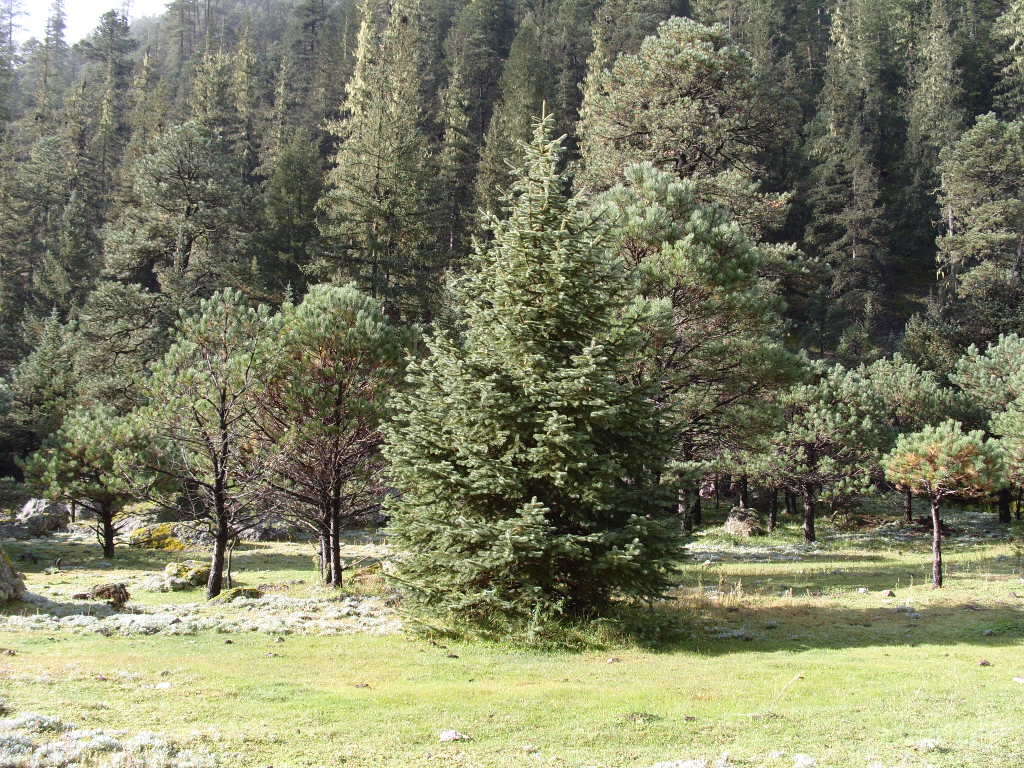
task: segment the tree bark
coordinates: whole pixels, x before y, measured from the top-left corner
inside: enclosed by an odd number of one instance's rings
[[[321,530],[319,537],[319,561],[320,575],[322,583],[326,585],[330,582],[330,543],[329,522],[326,530]]]
[[[998,508],[999,522],[1007,524],[1012,523],[1012,513],[1011,506],[1012,494],[1011,489],[1007,487],[999,490],[997,495],[998,499]]]
[[[809,484],[804,487],[803,495],[804,507],[804,518],[803,529],[805,541],[810,543],[816,541],[815,525],[816,511],[816,501],[813,485]]]
[[[689,496],[689,491],[681,488],[677,490],[677,514],[680,516],[682,529],[687,532],[692,532],[693,528],[692,518],[689,513],[690,509]]]
[[[103,554],[105,559],[113,559],[115,556],[115,529],[113,523],[113,512],[108,506],[99,506],[98,513],[102,528],[102,540]]]
[[[933,588],[941,588],[943,584],[941,540],[941,532],[940,501],[937,499],[932,499],[931,506],[931,512],[933,528]]]
[[[330,584],[336,588],[341,587],[343,582],[342,573],[342,563],[340,554],[341,540],[341,516],[339,510],[333,509],[331,516],[330,555]]]
[[[695,499],[690,511],[690,518],[693,527],[703,525],[702,502],[699,489],[695,495]]]
[[[778,489],[772,489],[769,494],[768,525],[769,532],[776,530],[778,519]]]
[[[907,523],[913,523],[913,496],[911,491],[907,490],[904,496],[904,509],[905,519]]]
[[[748,480],[747,476],[745,475],[740,478],[740,505],[744,508],[750,508],[750,500]]]
[[[784,492],[785,504],[785,511],[787,515],[795,515],[796,511],[796,506],[794,494],[787,490]]]
[[[229,539],[228,527],[224,516],[219,516],[212,557],[210,574],[207,585],[207,599],[211,599],[220,594],[223,588],[223,579],[226,551]]]

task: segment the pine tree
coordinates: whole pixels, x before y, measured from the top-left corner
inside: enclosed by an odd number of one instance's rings
[[[174,345],[153,368],[151,377],[144,384],[149,404],[135,413],[133,419],[144,435],[150,436],[150,451],[144,460],[144,469],[151,470],[164,478],[169,487],[163,491],[163,504],[177,508],[183,494],[195,518],[206,522],[215,541],[207,597],[216,597],[222,590],[226,550],[230,542],[254,525],[265,511],[266,494],[263,482],[267,469],[266,460],[255,451],[251,417],[256,393],[263,387],[258,364],[270,325],[267,307],[250,308],[239,292],[228,289],[202,301],[196,314],[181,320]]]
[[[999,80],[996,87],[996,104],[1005,119],[1014,120],[1024,117],[1024,3],[1019,0],[1010,0],[994,24],[993,35],[1002,48],[1000,60]]]
[[[992,341],[1001,333],[1024,332],[1024,201],[1021,180],[1024,176],[1024,121],[1002,122],[992,113],[981,116],[959,141],[941,152],[939,170],[943,181],[939,196],[945,227],[938,241],[937,262],[949,305],[957,297],[955,310],[971,342],[982,344]]]
[[[675,470],[680,476],[681,491],[693,495],[700,468],[706,474],[726,456],[750,446],[776,426],[776,392],[796,382],[802,370],[796,357],[785,348],[781,300],[772,281],[763,278],[781,254],[753,242],[724,210],[699,202],[696,183],[644,164],[627,168],[624,183],[597,198],[594,205],[613,221],[612,238],[647,299],[664,304],[671,317],[671,334],[657,324],[650,331],[650,347],[640,372],[656,384],[667,430],[673,434]]]
[[[433,188],[437,172],[427,129],[434,111],[423,89],[421,75],[430,68],[426,21],[419,0],[402,0],[389,10],[380,0],[364,2],[355,73],[348,86],[347,117],[329,126],[340,142],[319,208],[323,216],[320,227],[329,244],[329,253],[313,265],[313,273],[322,278],[352,279],[391,310],[411,318],[429,316],[438,277],[443,266],[436,228],[440,212]]]
[[[603,227],[566,195],[567,177],[558,171],[562,142],[550,139],[551,118],[539,122],[507,200],[508,219],[489,221],[493,239],[476,247],[466,274],[456,286],[460,334],[438,331],[427,341],[429,356],[411,366],[410,391],[396,396],[386,452],[399,494],[389,500],[395,544],[401,553],[397,577],[417,606],[458,620],[492,624],[563,614],[585,616],[609,610],[614,595],[649,597],[662,591],[675,539],[665,518],[665,496],[658,482],[668,449],[648,392],[628,376],[642,345],[621,263],[610,255]]]
[[[947,421],[939,425],[925,428],[919,432],[900,436],[894,449],[883,459],[887,479],[898,487],[914,494],[926,497],[930,502],[933,527],[933,588],[942,588],[943,582],[941,505],[949,496],[969,497],[986,495],[1003,483],[1005,471],[1000,450],[994,441],[986,441],[981,431],[964,432],[959,422]]]
[[[130,37],[127,18],[116,11],[109,11],[101,17],[100,22],[90,39],[83,42],[79,48],[87,60],[95,63],[102,79],[100,109],[91,149],[100,183],[99,193],[105,198],[110,196],[114,183],[114,177],[128,138],[126,97],[131,81],[131,62],[129,57],[138,44]]]
[[[86,409],[80,408],[70,412],[59,430],[50,437],[43,448],[26,462],[25,473],[31,483],[45,493],[46,498],[80,504],[94,516],[93,530],[103,549],[103,558],[112,559],[116,556],[115,539],[127,521],[123,508],[137,499],[154,480],[145,473],[125,471],[141,464],[141,454],[144,448],[128,419],[105,405]]]
[[[397,384],[412,333],[386,323],[380,303],[360,293],[353,285],[343,286],[314,285],[299,305],[285,304],[276,319],[272,340],[262,364],[266,367],[266,384],[256,397],[256,440],[271,457],[268,483],[294,517],[319,537],[322,570],[326,584],[342,586],[341,536],[343,528],[361,520],[380,505],[384,494],[380,428],[386,399]]]
[[[893,16],[887,6],[856,0],[847,0],[836,7],[832,21],[832,44],[816,116],[810,130],[808,152],[814,164],[808,196],[812,214],[803,238],[807,253],[831,266],[831,285],[822,288],[824,313],[818,322],[835,330],[856,329],[855,323],[870,321],[865,308],[878,308],[891,282],[892,263],[889,246],[892,226],[882,182],[882,170],[895,163],[896,157],[887,154],[900,145],[889,119],[896,112],[890,80],[893,76],[892,41]]]
[[[581,190],[602,190],[612,187],[631,163],[645,161],[697,182],[701,201],[721,205],[756,233],[775,225],[786,210],[786,196],[762,192],[759,187],[759,156],[776,142],[779,121],[757,86],[749,55],[734,44],[722,26],[707,27],[688,19],[674,18],[660,25],[657,36],[646,39],[636,55],[621,55],[610,70],[592,73],[579,127],[583,167],[576,181]]]

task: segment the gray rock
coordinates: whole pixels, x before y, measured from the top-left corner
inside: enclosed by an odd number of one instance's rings
[[[25,586],[21,576],[15,569],[13,564],[7,555],[0,549],[0,604],[12,600],[20,600],[25,594]]]
[[[736,507],[731,510],[727,519],[723,526],[723,530],[727,533],[736,536],[747,537],[764,535],[765,531],[763,527],[759,516],[756,510],[751,508]]]
[[[442,743],[446,743],[464,741],[472,740],[468,736],[456,730],[449,729],[440,731],[439,740]]]
[[[43,536],[59,531],[66,531],[71,518],[69,508],[64,504],[41,499],[32,499],[25,504],[22,509],[11,522],[0,524],[0,537],[16,538],[20,539]]]

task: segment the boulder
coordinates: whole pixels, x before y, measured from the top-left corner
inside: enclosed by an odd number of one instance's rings
[[[727,519],[723,526],[724,531],[729,534],[743,537],[758,536],[766,534],[762,525],[761,520],[756,510],[752,508],[736,507],[731,510]]]
[[[147,549],[155,549],[169,551],[180,551],[185,549],[185,543],[175,535],[175,524],[170,522],[143,526],[132,531],[129,537],[129,546]]]
[[[89,592],[73,595],[73,599],[83,599],[81,600],[94,599],[107,600],[112,607],[119,609],[125,605],[130,599],[130,595],[125,584],[121,583],[110,583],[94,586]]]
[[[179,563],[168,563],[164,570],[165,576],[171,579],[183,580],[187,585],[198,587],[206,584],[209,578],[211,569],[209,565],[196,560],[187,560]]]
[[[66,531],[71,519],[69,508],[63,503],[52,502],[44,499],[31,499],[23,507],[16,517],[15,524],[23,527],[29,536],[43,536],[58,531]]]
[[[18,573],[9,557],[0,549],[0,603],[21,599],[25,593],[25,586],[21,574]]]

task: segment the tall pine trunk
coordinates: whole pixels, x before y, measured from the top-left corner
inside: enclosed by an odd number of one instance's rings
[[[684,531],[689,532],[693,531],[693,525],[692,518],[690,514],[690,507],[689,500],[690,492],[681,488],[677,490],[677,505],[676,509],[681,521],[681,524]]]
[[[907,490],[904,496],[904,509],[905,519],[907,523],[913,523],[913,495],[911,491]]]
[[[940,500],[936,499],[932,499],[931,506],[931,511],[933,530],[933,540],[932,544],[933,554],[933,588],[941,588],[943,584],[941,540]]]
[[[98,514],[102,529],[102,539],[103,555],[105,559],[113,559],[115,556],[115,530],[113,522],[114,513],[109,505],[101,505],[98,509]]]
[[[331,519],[330,544],[330,584],[336,588],[341,587],[343,582],[342,571],[342,563],[340,554],[341,542],[341,518],[340,511],[336,508],[332,510]]]
[[[997,495],[998,499],[998,508],[999,522],[1007,524],[1012,523],[1012,512],[1011,508],[1012,494],[1011,489],[1007,487],[999,490]]]
[[[803,491],[804,513],[804,518],[803,529],[805,541],[810,543],[816,541],[815,525],[816,511],[816,501],[813,484],[806,484]]]
[[[778,521],[778,496],[779,494],[778,489],[771,489],[769,493],[768,526],[769,533],[776,529]]]

